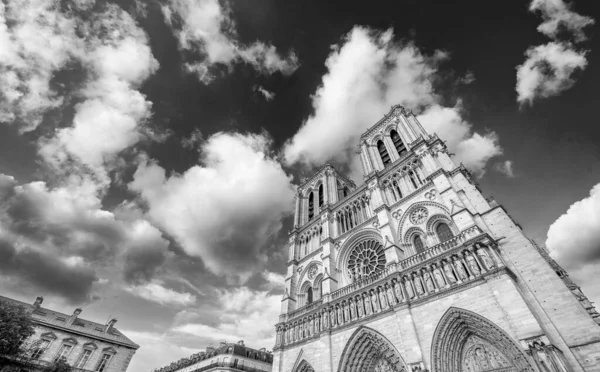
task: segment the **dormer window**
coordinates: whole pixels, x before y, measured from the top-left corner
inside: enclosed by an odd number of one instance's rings
[[[377,147],[384,166],[386,166],[391,163],[391,160],[383,141],[379,140],[377,143]]]
[[[390,136],[398,154],[401,157],[404,153],[408,152],[406,147],[402,141],[398,133],[394,130],[390,131]]]

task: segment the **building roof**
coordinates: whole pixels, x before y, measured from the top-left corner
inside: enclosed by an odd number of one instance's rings
[[[156,369],[155,371],[165,372],[168,371],[175,371],[187,367],[200,361],[213,358],[223,354],[231,355],[235,355],[246,358],[252,359],[269,364],[273,364],[273,354],[263,349],[258,350],[245,346],[242,341],[235,343],[228,343],[222,342],[219,347],[215,348],[209,347],[204,351],[194,354],[188,358],[183,358],[166,366]]]
[[[31,311],[32,318],[37,323],[53,328],[63,330],[67,332],[84,335],[88,337],[105,341],[136,349],[140,347],[114,327],[110,327],[106,324],[98,323],[70,315],[39,306],[37,306],[13,299],[2,296],[0,296],[0,302],[11,302],[22,306]]]

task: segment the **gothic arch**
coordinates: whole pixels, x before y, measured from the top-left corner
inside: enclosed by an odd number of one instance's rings
[[[292,372],[315,372],[314,368],[304,359],[301,362],[296,365]]]
[[[407,224],[407,220],[412,212],[416,209],[420,207],[426,207],[429,213],[436,215],[440,214],[445,215],[450,215],[449,209],[442,204],[436,202],[428,201],[420,201],[422,202],[417,202],[410,206],[401,217],[399,221],[398,226],[397,233],[398,241],[401,241],[401,239],[404,235],[403,231]]]
[[[523,349],[505,331],[486,318],[468,310],[451,307],[441,318],[433,335],[431,351],[431,360],[432,372],[462,372],[473,371],[535,372]],[[471,363],[467,358],[476,357],[473,353],[474,345],[481,345],[480,357],[486,367],[479,365],[468,369],[464,367],[465,363]]]
[[[443,222],[447,224],[455,235],[459,232],[458,230],[451,219],[447,216],[442,214],[433,214],[428,220],[426,224],[426,229],[429,234],[434,234],[435,230],[435,227],[441,222]]]
[[[312,266],[316,266],[317,270],[317,274],[316,272],[315,277],[319,275],[322,275],[323,271],[324,271],[322,262],[315,260],[313,260],[308,263],[301,272],[298,278],[298,283],[306,283],[304,282],[312,283],[314,278],[312,279],[308,277],[309,270],[311,270]]]
[[[338,369],[338,372],[386,371],[393,372],[408,372],[405,362],[393,344],[383,335],[371,328],[364,326],[360,326],[351,336],[343,350]]]
[[[411,244],[413,236],[416,234],[420,234],[424,239],[426,236],[425,232],[420,228],[416,226],[412,226],[414,227],[409,228],[405,234],[404,235],[404,243],[409,244]]]

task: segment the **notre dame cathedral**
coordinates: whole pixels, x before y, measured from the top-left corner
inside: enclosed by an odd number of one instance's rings
[[[277,324],[273,372],[402,372],[425,371],[437,372],[520,371],[553,372],[600,371],[600,316],[563,269],[540,247],[530,240],[502,206],[484,197],[468,171],[453,162],[442,139],[426,132],[412,113],[400,106],[394,106],[388,114],[361,136],[359,145],[365,183],[359,187],[330,165],[326,165],[299,187],[295,203],[295,222],[289,238],[289,258],[280,318]]]

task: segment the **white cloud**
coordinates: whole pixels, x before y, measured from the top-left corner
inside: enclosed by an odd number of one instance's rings
[[[533,12],[540,11],[544,22],[538,26],[538,31],[543,34],[554,39],[558,37],[562,28],[569,32],[577,42],[583,41],[587,39],[583,29],[596,23],[593,18],[581,15],[571,10],[570,5],[561,0],[532,0],[528,9]]]
[[[219,305],[222,310],[217,317],[218,325],[209,325],[201,322],[181,324],[173,328],[174,332],[204,337],[215,341],[226,340],[231,341],[244,340],[247,345],[256,348],[265,347],[269,349],[275,344],[275,333],[274,326],[279,316],[281,301],[281,295],[273,295],[265,291],[254,291],[244,287],[221,291],[219,295]]]
[[[115,160],[120,153],[138,143],[142,137],[142,126],[151,113],[151,103],[135,88],[157,70],[158,64],[151,52],[145,32],[138,26],[130,15],[118,7],[110,5],[105,12],[96,15],[87,27],[92,36],[85,41],[86,53],[82,61],[92,77],[80,91],[85,100],[74,107],[76,111],[72,126],[59,129],[54,136],[42,142],[39,151],[45,161],[53,166],[57,171],[80,174],[90,174],[100,189],[106,188],[110,182],[108,172],[115,168]],[[102,30],[111,29],[110,34]]]
[[[265,99],[265,100],[270,101],[274,99],[275,95],[275,93],[267,90],[264,87],[260,86],[254,86],[254,90],[260,93]]]
[[[395,104],[400,104],[423,114],[420,118],[428,131],[437,131],[443,139],[454,138],[449,142],[451,151],[460,154],[460,159],[473,170],[481,174],[489,158],[502,153],[494,133],[482,135],[472,132],[471,125],[462,118],[460,104],[453,107],[443,107],[433,85],[438,73],[438,64],[449,56],[440,50],[431,56],[424,55],[413,43],[398,43],[393,41],[393,34],[391,30],[382,33],[356,26],[346,37],[341,45],[335,46],[326,61],[327,74],[323,76],[322,83],[313,96],[313,113],[284,148],[285,161],[289,164],[298,163],[317,166],[329,161],[346,164],[352,162],[351,169],[357,169],[359,160],[354,153],[360,135],[373,124]]]
[[[510,160],[505,160],[507,161],[497,163],[494,165],[494,169],[510,178],[514,178],[515,177],[513,169],[513,162]]]
[[[186,63],[186,69],[190,72],[195,73],[202,82],[208,83],[215,78],[211,68],[216,65],[220,65],[231,68],[233,64],[242,61],[251,65],[260,73],[269,74],[280,72],[286,75],[293,73],[299,65],[296,55],[291,51],[287,57],[280,56],[275,47],[258,41],[248,46],[242,45],[237,39],[235,23],[231,17],[227,2],[219,2],[219,0],[171,0],[161,8],[167,22],[172,28],[178,39],[180,48],[193,53],[199,61],[191,61]]]
[[[175,291],[169,288],[166,288],[162,282],[158,280],[155,280],[144,284],[136,286],[130,286],[125,288],[126,291],[134,295],[153,302],[163,305],[189,306],[196,302],[196,297],[189,293],[183,292],[183,293]]]
[[[70,60],[81,51],[81,40],[75,36],[75,21],[70,17],[58,11],[59,3],[43,0],[25,0],[0,3],[0,122],[18,123],[20,132],[33,131],[40,123],[45,112],[58,107],[63,103],[63,98],[50,85],[55,72],[65,67]]]
[[[265,243],[281,229],[281,219],[291,211],[294,192],[289,178],[276,160],[269,155],[271,140],[263,135],[246,135],[227,133],[217,133],[209,138],[201,147],[202,165],[193,166],[181,175],[174,174],[167,178],[165,169],[153,162],[140,165],[129,188],[138,192],[148,205],[148,217],[176,240],[188,254],[200,257],[209,270],[215,273],[243,279],[248,278],[256,268],[266,261]]]
[[[561,215],[549,228],[546,244],[554,258],[567,269],[572,268],[579,268],[588,264],[600,264],[600,184],[596,184],[591,190],[589,196],[571,205],[565,214]]]
[[[516,85],[517,101],[522,107],[526,104],[532,105],[535,99],[546,98],[557,95],[573,86],[575,82],[574,73],[584,70],[587,65],[586,55],[588,51],[575,47],[578,43],[588,40],[583,29],[588,26],[592,25],[596,22],[590,17],[580,15],[570,10],[570,5],[561,0],[532,0],[529,7],[530,12],[540,12],[543,20],[536,30],[554,40],[544,45],[529,47],[525,53],[526,58],[525,62],[517,67],[517,81]]]
[[[574,73],[583,70],[587,66],[586,51],[578,51],[569,44],[550,42],[550,43],[530,48],[526,52],[527,59],[523,64],[517,67],[517,83],[516,90],[518,94],[517,101],[522,104],[532,104],[535,99],[544,98],[555,96],[573,86],[575,82]]]

